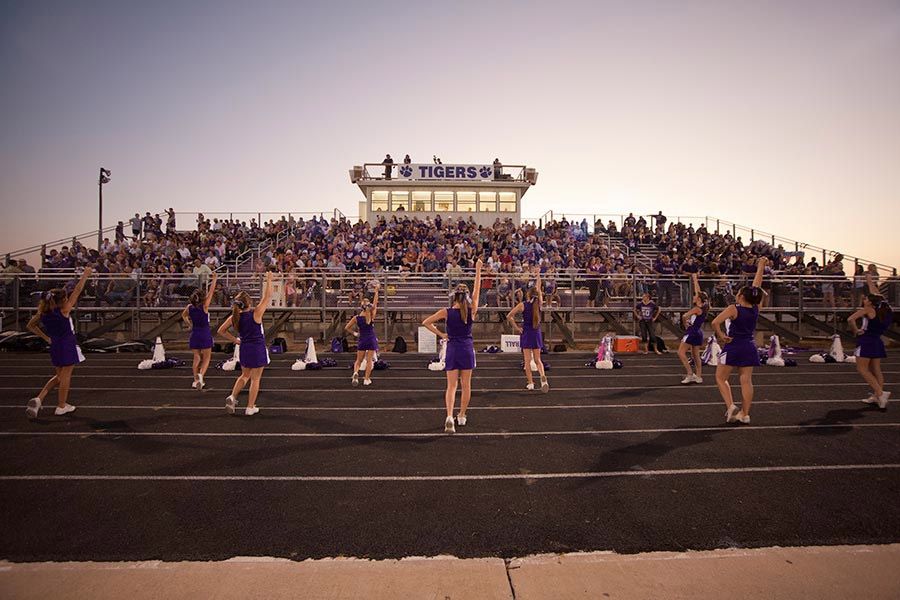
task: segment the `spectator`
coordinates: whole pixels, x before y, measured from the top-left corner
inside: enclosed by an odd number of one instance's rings
[[[391,180],[392,176],[392,170],[394,161],[388,153],[382,163],[384,166],[384,180]]]
[[[142,225],[143,221],[140,216],[139,213],[135,213],[135,215],[130,221],[134,240],[140,238],[142,229]]]

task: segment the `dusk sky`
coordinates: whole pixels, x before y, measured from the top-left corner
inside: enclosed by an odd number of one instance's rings
[[[97,227],[97,171],[101,165],[113,170],[112,182],[105,187],[105,224],[141,211],[230,212],[342,211],[355,216],[361,193],[347,179],[351,165],[379,161],[387,153],[425,163],[436,153],[447,163],[501,161],[537,167],[540,179],[524,198],[523,216],[623,212],[710,215],[881,262],[900,265],[895,221],[900,210],[900,0],[731,2],[727,1],[453,2],[368,3],[355,2],[3,2],[0,23],[2,253]]]

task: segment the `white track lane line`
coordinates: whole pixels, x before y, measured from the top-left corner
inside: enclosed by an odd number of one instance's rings
[[[712,402],[681,402],[618,404],[554,405],[475,406],[470,406],[468,410],[477,412],[482,411],[533,410],[571,410],[656,408],[704,406],[722,406],[722,401]],[[339,412],[418,411],[446,411],[443,406],[423,407],[340,407],[318,406],[265,406],[266,411],[335,411]],[[156,405],[92,405],[78,404],[78,410],[151,410],[155,411],[204,410],[220,411],[223,406],[175,405],[170,404]],[[859,399],[815,399],[811,400],[754,400],[753,404],[781,405],[830,404],[849,404],[862,407]],[[0,404],[0,409],[20,410],[24,408],[25,404]]]
[[[138,392],[171,393],[176,392],[198,394],[197,390],[188,387],[170,388],[144,387],[71,387],[70,391],[113,392]],[[551,387],[551,391],[581,392],[643,390],[670,390],[688,386],[672,385],[660,386],[597,386],[568,388],[570,387]],[[393,394],[414,393],[443,394],[444,390],[440,388],[385,389],[377,387],[378,380],[374,380],[374,384],[362,390],[356,390],[360,394],[389,393]],[[754,388],[787,387],[806,387],[869,386],[864,382],[807,383],[755,383]],[[261,387],[260,392],[274,392],[303,394],[316,393],[335,394],[336,388],[277,388]],[[524,394],[529,393],[521,387],[514,388],[484,388],[471,390],[473,395],[498,392],[509,393],[518,392]],[[0,387],[0,391],[13,391],[32,392],[39,391],[39,386],[9,386]],[[718,389],[715,385],[709,384],[692,385],[689,389]],[[732,385],[737,386],[737,382],[733,378]],[[228,392],[223,387],[219,392]],[[894,386],[886,384],[887,389]]]
[[[304,476],[200,475],[20,475],[0,476],[0,481],[143,481],[200,482],[204,481],[219,482],[425,482],[456,481],[517,480],[582,479],[736,474],[779,473],[843,471],[890,470],[900,468],[898,463],[878,464],[812,465],[801,465],[692,469],[673,469],[630,471],[565,472],[547,473],[520,473],[473,475],[368,476]]]
[[[614,379],[628,377],[653,378],[668,378],[675,380],[684,377],[684,370],[671,373],[622,373],[618,370],[612,371],[599,371],[595,373],[567,374],[558,376],[564,379],[581,378],[596,379]],[[95,375],[81,372],[84,367],[78,367],[75,373],[76,377],[107,379],[133,379],[146,376],[154,380],[167,379],[185,380],[191,378],[192,374],[187,369],[178,374],[167,371],[145,375],[134,369],[135,373],[115,375]],[[779,376],[835,376],[858,377],[857,372],[825,372],[797,371],[793,369],[776,371],[756,371],[753,378]],[[349,379],[349,375],[315,375],[308,376],[300,375],[289,376],[266,373],[263,378],[277,380],[306,381],[333,380],[342,381]],[[422,376],[413,376],[375,375],[378,379],[390,381],[401,380],[417,381],[426,378],[444,381],[443,375],[423,369]],[[0,374],[0,379],[46,379],[50,376],[49,372],[30,374],[17,373]],[[479,380],[489,380],[524,379],[523,372],[519,371],[514,374],[504,375],[486,375],[476,374],[473,378]],[[206,380],[233,380],[237,375],[215,373],[206,375]],[[883,371],[883,375],[900,375],[900,371]],[[548,370],[547,375],[550,380],[554,378],[552,370]]]
[[[586,436],[713,432],[749,432],[798,430],[885,428],[899,428],[900,423],[840,423],[832,424],[739,426],[729,425],[687,428],[662,428],[603,430],[539,431],[481,432],[460,432],[453,434],[447,434],[441,431],[409,433],[361,433],[357,432],[341,433],[257,432],[142,432],[128,431],[120,432],[104,430],[98,431],[67,431],[59,432],[37,431],[0,431],[0,437],[71,437],[88,438],[101,436],[106,437],[162,437],[285,438],[415,438],[466,437],[528,437],[551,436]]]

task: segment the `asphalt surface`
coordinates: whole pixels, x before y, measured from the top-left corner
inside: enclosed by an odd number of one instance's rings
[[[257,416],[226,415],[222,406],[236,374],[210,370],[207,392],[192,391],[190,367],[161,371],[137,371],[140,355],[92,355],[76,369],[70,401],[79,409],[64,417],[53,416],[54,392],[37,420],[28,421],[23,408],[52,372],[46,354],[0,354],[0,559],[19,561],[74,560],[217,560],[237,556],[272,556],[296,559],[341,556],[384,558],[430,555],[513,557],[536,553],[605,550],[632,552],[740,547],[888,543],[900,540],[900,400],[883,411],[859,401],[868,391],[851,364],[810,365],[802,355],[796,368],[759,367],[755,373],[756,394],[750,426],[726,424],[711,368],[703,385],[680,386],[681,368],[676,356],[622,356],[623,370],[601,371],[586,367],[587,354],[548,355],[551,392],[526,392],[517,355],[479,355],[468,425],[453,436],[442,433],[444,374],[426,370],[428,356],[384,354],[392,368],[375,373],[372,387],[349,386],[350,355],[336,355],[339,367],[317,371],[291,372],[292,355],[278,358],[264,375]],[[892,353],[882,366],[888,383],[900,380],[900,357]]]

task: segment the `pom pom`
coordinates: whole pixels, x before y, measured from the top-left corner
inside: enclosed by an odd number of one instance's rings
[[[815,354],[811,356],[810,355],[809,362],[814,363],[825,363],[825,357],[820,354]]]
[[[301,359],[297,359],[292,365],[291,369],[294,371],[299,371],[307,369],[307,365],[305,361]]]

